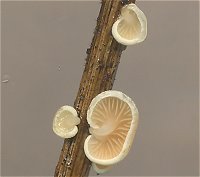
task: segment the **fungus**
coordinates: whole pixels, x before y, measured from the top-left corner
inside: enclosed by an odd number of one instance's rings
[[[78,130],[77,126],[80,122],[80,119],[78,118],[76,110],[73,107],[69,106],[62,106],[56,113],[56,114],[53,121],[53,129],[54,133],[63,138],[69,138],[73,137],[77,134]]]
[[[121,9],[121,14],[116,22],[113,24],[112,29],[112,34],[116,41],[124,45],[131,45],[144,41],[147,35],[147,20],[145,15],[134,3],[130,3],[132,4],[126,5]]]
[[[108,166],[116,163],[122,160],[128,153],[132,144],[136,131],[138,124],[138,111],[133,101],[127,96],[121,92],[117,91],[109,90],[111,91],[106,91],[101,93],[94,98],[91,103],[87,112],[87,121],[90,126],[89,130],[90,134],[86,139],[84,145],[84,150],[86,155],[90,161],[99,165]]]
[[[92,162],[92,166],[95,171],[99,174],[105,173],[106,172],[110,170],[112,166],[106,166],[93,163]]]

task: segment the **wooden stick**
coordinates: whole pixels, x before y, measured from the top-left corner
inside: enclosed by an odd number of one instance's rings
[[[58,163],[55,170],[55,177],[83,177],[88,176],[91,164],[85,155],[83,147],[84,147],[84,142],[89,133],[88,130],[88,125],[86,119],[87,110],[89,106],[92,99],[98,94],[104,91],[112,89],[115,77],[120,60],[121,53],[126,47],[116,42],[112,36],[111,31],[113,23],[117,20],[118,16],[123,5],[136,2],[134,0],[102,0],[102,3],[99,15],[97,19],[97,24],[94,32],[94,36],[92,40],[91,47],[87,49],[87,55],[85,67],[82,77],[78,93],[73,107],[77,110],[78,114],[81,119],[81,122],[78,127],[79,131],[75,137],[70,139],[65,139],[60,156]]]

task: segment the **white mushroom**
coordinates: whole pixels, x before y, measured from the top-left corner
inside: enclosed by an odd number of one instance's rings
[[[54,133],[63,138],[70,138],[76,135],[78,131],[77,125],[80,123],[80,119],[78,118],[76,110],[73,107],[69,106],[62,106],[56,113],[56,114],[53,121],[53,129]]]
[[[86,155],[90,161],[99,165],[108,166],[116,163],[122,160],[128,153],[132,144],[136,131],[138,124],[138,111],[133,101],[127,96],[121,92],[111,90],[103,92],[95,97],[92,101],[87,112],[87,121],[90,126],[89,130],[91,134],[86,139],[84,145],[84,150]]]
[[[125,6],[121,9],[121,14],[118,20],[113,24],[112,29],[112,34],[116,41],[124,45],[131,45],[144,41],[147,35],[147,20],[145,14],[133,3],[132,3]]]
[[[104,173],[108,171],[113,167],[111,166],[106,166],[93,163],[92,162],[92,166],[95,171],[99,174],[100,174]]]

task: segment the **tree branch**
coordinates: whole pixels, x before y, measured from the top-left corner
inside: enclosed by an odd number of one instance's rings
[[[97,23],[92,41],[91,47],[87,51],[87,55],[85,67],[82,77],[78,93],[73,107],[77,110],[78,114],[81,119],[81,122],[78,127],[79,131],[75,137],[70,139],[65,139],[57,166],[55,172],[55,177],[83,177],[88,176],[91,163],[85,155],[83,147],[84,147],[84,142],[89,133],[88,130],[88,126],[86,118],[87,110],[92,99],[98,94],[104,91],[112,89],[112,88],[122,52],[126,47],[116,42],[113,38],[111,33],[112,25],[116,21],[121,9],[124,4],[133,3],[136,1],[134,0],[102,0],[102,3],[99,15],[97,19]]]

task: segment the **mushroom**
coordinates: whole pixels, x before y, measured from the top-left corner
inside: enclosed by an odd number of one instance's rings
[[[147,20],[145,14],[133,3],[126,5],[121,9],[121,14],[116,22],[113,24],[112,29],[112,34],[116,41],[124,45],[131,45],[144,41],[147,35]]]
[[[78,130],[77,126],[80,122],[80,119],[78,118],[76,110],[73,107],[69,106],[62,106],[56,113],[56,114],[53,121],[53,129],[54,133],[63,138],[69,138],[73,137],[77,134]]]
[[[92,162],[92,166],[95,171],[99,174],[100,174],[104,173],[108,171],[113,167],[111,166],[106,166],[93,163]]]
[[[106,91],[101,93],[94,98],[91,103],[87,112],[87,121],[90,126],[89,130],[90,134],[86,139],[84,145],[84,150],[87,157],[90,161],[99,165],[108,166],[112,165],[120,161],[125,158],[129,151],[133,141],[136,131],[138,124],[138,111],[133,101],[127,96],[121,92],[117,91],[109,90],[111,91]]]

